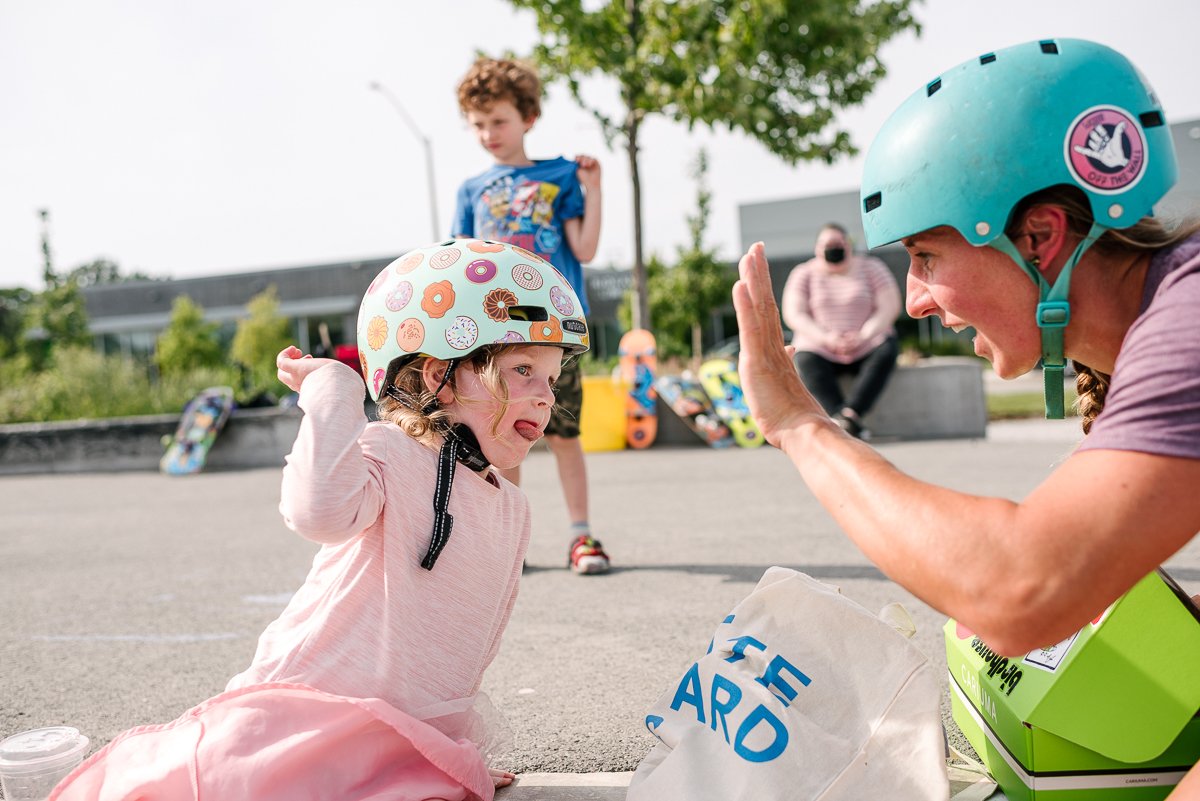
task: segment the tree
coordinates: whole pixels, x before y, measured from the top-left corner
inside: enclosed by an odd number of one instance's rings
[[[169,324],[157,340],[154,358],[162,376],[179,375],[199,367],[218,367],[224,362],[224,355],[218,336],[218,324],[205,322],[203,308],[183,294],[174,299]]]
[[[839,109],[860,104],[886,71],[877,50],[891,37],[919,26],[908,10],[913,0],[881,0],[867,5],[856,0],[613,0],[594,11],[585,11],[583,0],[512,0],[515,6],[535,12],[540,39],[532,56],[551,80],[564,80],[576,101],[598,119],[610,144],[619,137],[628,156],[632,184],[634,219],[635,327],[649,327],[646,273],[643,261],[641,191],[638,164],[638,130],[648,114],[661,114],[689,125],[724,126],[750,135],[789,164],[818,159],[828,163],[856,151],[846,131],[831,126]],[[582,97],[580,80],[595,73],[608,76],[618,83],[624,112],[618,120],[589,105]]]
[[[288,320],[279,314],[279,302],[275,285],[271,286],[251,299],[246,306],[247,316],[239,320],[230,350],[231,358],[246,369],[246,391],[252,397],[275,389],[278,384],[276,373],[275,359],[279,351],[291,344],[292,338],[291,328]]]
[[[75,268],[66,275],[66,280],[73,280],[81,287],[87,287],[100,284],[117,283],[139,280],[155,280],[142,272],[135,272],[131,274],[123,274],[118,264],[105,258],[99,258]]]
[[[707,185],[708,156],[705,150],[701,148],[690,173],[697,180],[696,213],[687,219],[691,239],[689,246],[678,248],[676,266],[668,267],[653,255],[647,266],[647,293],[650,315],[654,320],[659,353],[663,356],[701,356],[703,323],[710,319],[713,311],[728,305],[734,278],[733,272],[718,260],[715,249],[704,247],[703,238],[711,213],[711,192]],[[622,319],[632,318],[632,312],[622,308]]]
[[[50,364],[50,356],[55,349],[76,346],[90,346],[92,342],[84,299],[78,285],[72,281],[57,281],[38,294],[29,306],[25,322],[24,344],[34,370],[45,370]]]
[[[31,291],[22,287],[0,289],[0,360],[6,359],[21,352],[27,314],[35,296]]]

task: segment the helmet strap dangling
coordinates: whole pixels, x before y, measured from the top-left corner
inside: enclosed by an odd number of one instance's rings
[[[1063,383],[1065,366],[1064,345],[1064,331],[1070,321],[1069,288],[1073,270],[1089,247],[1102,236],[1106,228],[1094,222],[1088,233],[1078,244],[1052,286],[1046,280],[1038,268],[1041,260],[1036,257],[1026,260],[1006,234],[989,244],[1007,255],[1028,274],[1038,288],[1040,298],[1036,312],[1037,324],[1041,331],[1042,347],[1041,363],[1044,381],[1045,413],[1047,419],[1063,419],[1065,415]]]
[[[461,423],[451,425],[440,421],[433,426],[444,438],[438,457],[437,476],[433,501],[434,519],[431,540],[427,551],[420,563],[424,569],[431,570],[448,542],[453,526],[453,517],[448,511],[448,502],[458,462],[473,470],[481,471],[489,467],[490,463],[480,448],[478,440],[469,427]],[[384,392],[407,408],[427,416],[436,411],[440,405],[438,398],[442,389],[446,387],[459,363],[459,359],[451,359],[430,401],[418,410],[408,397],[390,384]]]

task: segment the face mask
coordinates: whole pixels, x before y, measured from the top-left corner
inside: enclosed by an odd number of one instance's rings
[[[828,263],[835,264],[843,262],[846,256],[846,252],[844,248],[840,247],[827,247],[824,252],[824,258]]]

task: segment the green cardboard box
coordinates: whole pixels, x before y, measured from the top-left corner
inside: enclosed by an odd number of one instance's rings
[[[951,618],[944,629],[953,717],[1010,801],[1083,801],[1164,799],[1200,756],[1200,611],[1172,579],[1161,570],[1147,576],[1096,619],[1064,642],[1009,659],[993,652],[979,638]]]

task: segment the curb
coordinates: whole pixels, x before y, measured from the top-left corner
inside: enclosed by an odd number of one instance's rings
[[[633,772],[602,772],[598,773],[532,773],[518,774],[517,779],[511,786],[497,790],[496,801],[562,801],[566,799],[573,801],[621,801],[625,798]]]

